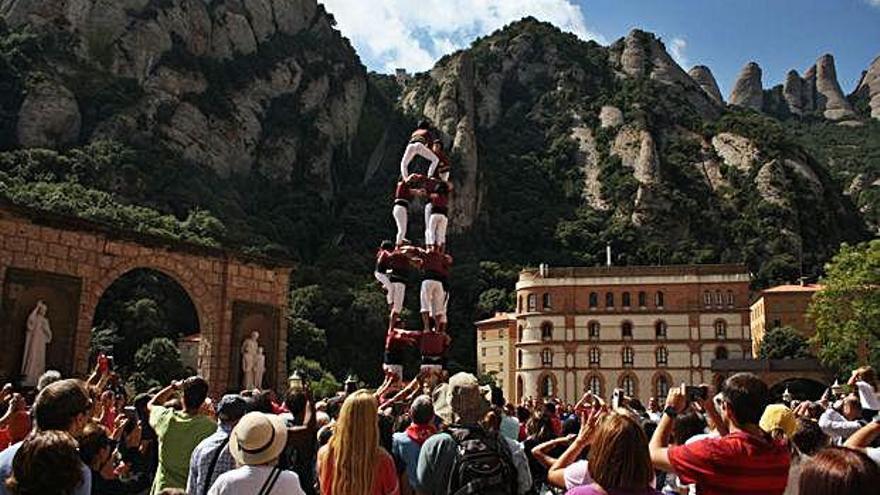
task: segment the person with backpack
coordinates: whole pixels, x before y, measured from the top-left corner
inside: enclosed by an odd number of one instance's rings
[[[221,398],[217,406],[217,418],[218,426],[216,432],[199,443],[192,452],[186,491],[188,495],[206,495],[213,484],[220,475],[236,468],[234,459],[228,448],[230,434],[239,421],[248,411],[248,404],[244,397],[237,394],[227,394]]]
[[[267,495],[304,495],[297,473],[281,469],[277,464],[287,442],[287,426],[285,420],[277,415],[258,412],[251,412],[242,417],[231,433],[229,439],[229,450],[240,467],[220,475],[209,491],[207,495],[231,495],[244,494]]]
[[[424,493],[435,495],[477,493],[485,495],[512,495],[529,493],[532,481],[526,457],[520,446],[497,433],[488,431],[479,424],[489,410],[489,405],[474,375],[462,372],[451,377],[448,383],[440,386],[434,391],[435,412],[447,426],[446,431],[431,437],[422,445],[417,468],[417,481]]]

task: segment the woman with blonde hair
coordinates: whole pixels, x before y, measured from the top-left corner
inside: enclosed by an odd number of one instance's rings
[[[588,472],[594,483],[573,488],[566,493],[570,495],[661,495],[652,487],[654,472],[649,453],[647,436],[637,421],[628,415],[612,412],[602,420],[593,438],[589,455]]]
[[[396,495],[400,493],[398,478],[393,458],[379,445],[378,402],[374,395],[364,390],[360,390],[346,398],[343,404],[331,438],[328,444],[321,448],[318,454],[318,473],[322,495]]]

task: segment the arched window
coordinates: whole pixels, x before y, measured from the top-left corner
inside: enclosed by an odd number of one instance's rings
[[[520,368],[522,368],[523,364],[523,352],[521,349],[517,351],[517,366]]]
[[[628,339],[633,337],[633,324],[629,321],[624,321],[621,325],[621,330],[622,338]]]
[[[537,311],[537,295],[535,294],[529,294],[527,297],[527,302],[528,306],[527,311],[532,312]]]
[[[518,298],[517,311],[519,312],[523,312],[523,298],[521,294]]]
[[[610,292],[606,292],[606,301],[605,306],[608,308],[613,308],[614,306],[614,294]]]
[[[517,331],[517,338],[518,342],[522,342],[524,330],[522,325],[519,325]]]
[[[664,293],[661,291],[659,291],[655,293],[655,303],[656,307],[660,308],[664,307]]]
[[[542,296],[542,307],[543,311],[547,311],[548,309],[552,309],[552,297],[550,293],[544,293]]]
[[[551,349],[546,348],[541,351],[541,361],[543,366],[552,366],[553,358],[553,354]]]
[[[666,399],[668,395],[670,387],[670,383],[668,378],[665,375],[661,374],[656,377],[655,384],[655,396],[658,402],[663,403]]]
[[[541,338],[545,341],[553,339],[553,325],[550,321],[546,321],[541,324]]]
[[[657,366],[666,366],[668,363],[668,351],[666,347],[659,347],[656,351],[656,362]]]
[[[598,304],[598,294],[595,292],[590,292],[589,297],[589,307],[595,309],[593,308],[597,308]]]
[[[643,290],[638,293],[638,301],[639,307],[643,308],[646,307],[646,294]]]
[[[631,305],[631,296],[629,292],[624,292],[622,295],[622,306],[628,309]]]
[[[629,397],[636,397],[637,391],[637,380],[634,376],[627,374],[622,377],[620,381],[620,388],[623,389],[625,395]]]
[[[665,321],[660,320],[655,323],[655,334],[656,338],[661,339],[665,339],[667,336],[667,325]]]
[[[720,360],[724,360],[728,359],[729,355],[728,351],[725,347],[721,346],[720,346],[716,348],[715,353],[715,359]]]
[[[722,294],[720,290],[716,290],[715,295],[715,302],[716,306],[722,306],[723,302],[722,298]]]
[[[728,290],[727,293],[727,305],[731,307],[735,306],[735,301],[734,294],[732,290]]]
[[[634,362],[634,351],[632,347],[627,346],[622,349],[622,358],[624,366],[633,366]]]
[[[586,383],[587,387],[593,394],[597,396],[602,397],[603,393],[602,388],[602,380],[599,375],[593,374],[588,377]]]
[[[590,321],[588,324],[588,335],[589,339],[594,340],[598,340],[600,337],[600,323],[596,321]]]
[[[542,397],[551,397],[555,395],[553,378],[549,375],[544,375],[541,380],[541,391]]]
[[[712,301],[711,294],[708,290],[704,292],[704,305],[708,307],[709,306],[711,306]]]
[[[726,320],[720,319],[715,322],[714,326],[715,330],[715,335],[717,339],[725,339],[727,335],[727,325]]]
[[[601,352],[600,348],[596,347],[589,348],[589,362],[590,366],[599,366],[601,363]]]

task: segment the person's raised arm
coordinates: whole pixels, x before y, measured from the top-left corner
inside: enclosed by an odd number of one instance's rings
[[[153,397],[147,404],[147,411],[150,412],[156,406],[160,406],[172,398],[172,397],[180,388],[180,381],[173,381],[172,383],[164,388]]]
[[[873,421],[858,430],[849,437],[844,444],[845,447],[856,449],[864,449],[870,446],[876,438],[880,437],[880,422],[876,421]]]
[[[555,486],[561,488],[565,488],[565,469],[570,465],[577,460],[581,453],[592,441],[598,425],[608,412],[605,406],[592,408],[588,413],[581,415],[581,426],[578,435],[561,456],[551,464],[548,470],[548,481]]]
[[[573,434],[556,438],[542,443],[532,448],[531,453],[535,460],[539,462],[544,468],[549,468],[556,463],[558,459],[551,456],[548,451],[555,449],[560,446],[565,445],[570,445],[577,436]]]
[[[721,436],[726,436],[729,432],[727,426],[717,409],[714,398],[715,398],[715,391],[713,387],[704,384],[708,392],[707,397],[704,401],[701,401],[700,405],[713,424],[715,428]]]
[[[672,416],[664,410],[664,413],[649,443],[649,450],[652,463],[656,469],[668,472],[673,472],[673,468],[669,459],[668,452],[668,443],[673,430],[674,420]],[[681,388],[677,387],[670,390],[666,401],[666,408],[671,408],[676,414],[681,412],[686,406],[686,398]]]

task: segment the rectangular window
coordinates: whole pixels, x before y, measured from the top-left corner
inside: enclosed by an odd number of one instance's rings
[[[537,295],[535,294],[530,294],[527,298],[528,311],[531,312],[537,311]]]
[[[486,354],[486,349],[484,346],[481,351],[482,356],[485,357],[486,357],[487,353]]]

